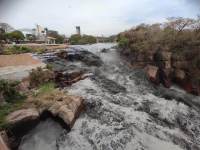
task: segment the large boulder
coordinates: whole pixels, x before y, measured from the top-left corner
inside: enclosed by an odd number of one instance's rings
[[[63,51],[62,52],[57,54],[57,56],[61,58],[66,59],[69,61],[81,61],[87,65],[90,66],[101,66],[103,63],[101,59],[99,59],[101,58],[92,53],[88,51],[84,50],[80,50],[72,49],[73,50]]]
[[[159,79],[158,72],[159,68],[155,66],[149,65],[147,65],[145,69],[148,79],[152,82],[158,84],[159,83]]]
[[[83,107],[83,99],[81,97],[75,96],[66,96],[68,97],[64,97],[57,100],[53,105],[48,108],[48,111],[52,113],[52,115],[56,117],[56,116],[62,119],[70,128],[72,127],[74,123],[76,118],[77,118],[81,111]]]
[[[9,129],[8,133],[10,137],[9,136],[9,141],[10,147],[11,149],[15,149],[19,146],[21,139],[24,135],[38,124],[39,120],[39,114],[37,110],[33,108],[28,108],[30,109],[24,109],[18,110],[13,112],[7,116],[6,121],[10,128]]]
[[[8,124],[14,126],[28,123],[29,122],[30,122],[38,120],[39,116],[39,114],[37,110],[32,108],[28,108],[30,109],[23,109],[15,111],[7,116],[6,120]]]

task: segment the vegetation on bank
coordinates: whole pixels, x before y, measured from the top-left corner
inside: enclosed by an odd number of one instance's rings
[[[36,68],[38,69],[33,69],[30,73],[29,77],[30,83],[30,87],[33,88],[38,87],[46,83],[53,82],[54,80],[54,72],[48,69],[44,70],[40,67]]]
[[[151,25],[145,24],[141,24],[127,31],[123,32],[118,35],[118,41],[119,45],[124,52],[132,54],[137,53],[143,53],[148,55],[149,53],[154,52],[157,50],[170,51],[174,56],[175,57],[182,57],[182,58],[187,60],[188,58],[186,57],[192,57],[194,56],[193,62],[195,67],[199,67],[200,57],[200,50],[199,52],[200,46],[200,16],[196,18],[198,19],[183,18],[179,17],[180,18],[168,18],[166,23],[158,23]]]
[[[0,80],[0,129],[6,127],[5,117],[11,112],[16,110],[20,108],[23,104],[25,99],[26,99],[26,95],[25,95],[21,92],[18,89],[19,82],[18,81],[14,81]]]
[[[18,81],[14,81],[0,80],[0,95],[1,99],[2,99],[9,103],[12,103],[21,99],[23,99],[26,97],[17,90],[19,83]]]
[[[27,91],[25,92],[22,87],[22,90],[20,87],[20,83],[22,82],[16,81],[0,80],[0,130],[8,127],[5,119],[8,114],[16,110],[23,108],[26,104],[29,99],[33,100],[37,98],[39,99],[40,96],[45,94],[46,93],[51,93],[55,90],[54,76],[52,71],[48,69],[36,68],[38,69],[33,69],[30,73],[28,80]]]
[[[138,25],[138,26],[134,28],[119,34],[118,36],[118,40],[120,44],[121,47],[126,47],[130,48],[130,51],[150,51],[158,47],[162,47],[161,48],[166,50],[170,50],[174,52],[181,52],[187,50],[191,51],[196,49],[199,48],[200,44],[200,17],[196,18],[198,19],[182,18],[168,18],[168,21],[164,23],[159,23],[151,25],[144,24]]]
[[[81,36],[82,35],[74,34],[76,35],[72,35],[69,40],[70,44],[75,45],[81,45],[88,44],[92,44],[96,43],[96,38],[94,37],[89,35],[85,35]]]

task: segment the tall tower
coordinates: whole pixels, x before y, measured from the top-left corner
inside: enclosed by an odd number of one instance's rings
[[[76,26],[76,34],[81,35],[81,31],[80,26]]]

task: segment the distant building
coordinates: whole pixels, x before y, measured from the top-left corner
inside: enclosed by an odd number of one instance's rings
[[[81,31],[80,26],[76,26],[76,34],[81,35]]]
[[[24,34],[25,38],[24,42],[28,42],[41,43],[51,44],[55,44],[56,38],[55,39],[53,35],[58,34],[57,31],[49,30],[49,35],[48,32],[47,28],[42,27],[42,26],[37,24],[35,28],[33,29],[24,28],[22,29],[17,29],[20,31]],[[3,32],[8,33],[16,30],[9,25],[10,24],[4,23],[0,23],[0,33],[5,33]]]
[[[36,25],[35,34],[35,35],[37,39],[37,40],[41,41],[45,41],[47,36],[47,29],[46,29],[39,25]]]
[[[47,43],[45,44],[57,44],[55,42],[56,38],[50,37],[49,36],[47,37],[45,42]]]
[[[39,43],[54,44],[55,44],[55,41],[57,39],[48,34],[49,33],[57,33],[57,31],[53,31],[49,30],[48,32],[48,29],[43,27],[40,25],[36,25],[36,28],[34,29],[21,29],[20,31],[24,34],[26,42],[27,41],[29,41]],[[34,40],[29,40],[32,39]]]

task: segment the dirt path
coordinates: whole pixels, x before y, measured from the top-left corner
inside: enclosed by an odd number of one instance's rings
[[[26,53],[26,54],[10,55],[0,55],[0,67],[16,66],[19,66],[24,65],[22,66],[30,65],[34,65],[42,63],[41,61],[32,57],[31,54]]]
[[[29,72],[33,69],[39,67],[43,67],[46,65],[41,61],[33,57],[32,56],[32,55],[27,53],[27,54],[9,55],[0,55],[0,78],[3,79],[20,80],[29,75]]]

